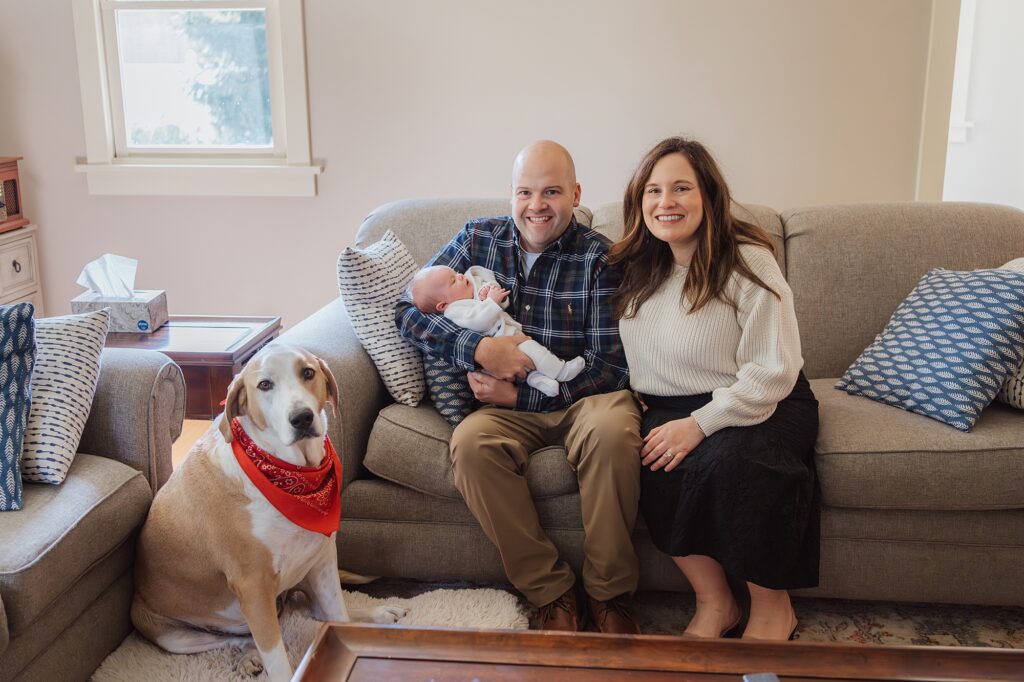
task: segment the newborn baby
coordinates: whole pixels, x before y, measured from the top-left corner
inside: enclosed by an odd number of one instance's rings
[[[413,279],[410,288],[413,303],[422,312],[428,314],[440,313],[460,326],[490,336],[511,336],[522,332],[522,326],[505,311],[509,291],[500,287],[492,271],[481,266],[473,266],[464,274],[456,273],[451,267],[433,266],[420,270]],[[550,397],[558,395],[558,383],[575,378],[586,367],[583,357],[576,357],[568,361],[561,360],[541,344],[532,339],[519,344],[518,348],[532,360],[536,368],[527,376],[526,383]]]

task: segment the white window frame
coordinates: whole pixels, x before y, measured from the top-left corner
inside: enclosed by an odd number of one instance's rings
[[[960,17],[956,47],[948,143],[967,143],[968,131],[974,127],[974,122],[967,119],[969,82],[971,73],[971,64],[973,53],[974,29],[976,18],[976,0],[961,0]]]
[[[311,160],[308,116],[302,0],[261,0],[243,3],[233,0],[71,0],[73,6],[86,142],[86,158],[79,158],[74,170],[86,174],[90,195],[282,196],[316,196],[316,177],[324,168]],[[115,6],[122,7],[148,6],[172,9],[233,6],[266,8],[268,58],[274,137],[272,150],[261,152],[251,150],[219,150],[212,152],[126,149],[123,140],[124,121],[114,34],[105,30]]]

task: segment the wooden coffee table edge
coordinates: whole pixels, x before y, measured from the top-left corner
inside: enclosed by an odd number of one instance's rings
[[[803,642],[757,642],[738,640],[686,640],[670,636],[617,636],[592,633],[565,633],[546,631],[496,630],[324,623],[304,657],[293,680],[345,680],[360,657],[430,661],[533,665],[665,672],[746,673],[769,670],[792,678],[813,677],[841,680],[905,680],[943,682],[958,680],[1024,680],[1024,650],[956,647],[885,646]]]

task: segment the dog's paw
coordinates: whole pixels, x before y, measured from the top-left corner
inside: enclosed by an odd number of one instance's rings
[[[234,668],[239,674],[254,677],[259,675],[265,670],[262,661],[259,651],[254,647],[248,647],[243,649],[235,662]]]
[[[393,624],[397,622],[408,614],[408,609],[404,607],[392,605],[385,605],[372,609],[371,616],[373,622],[381,624]]]

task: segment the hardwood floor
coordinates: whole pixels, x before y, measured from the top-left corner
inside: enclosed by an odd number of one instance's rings
[[[173,444],[172,449],[172,468],[176,469],[185,458],[192,446],[210,426],[212,420],[184,419],[181,435]]]

